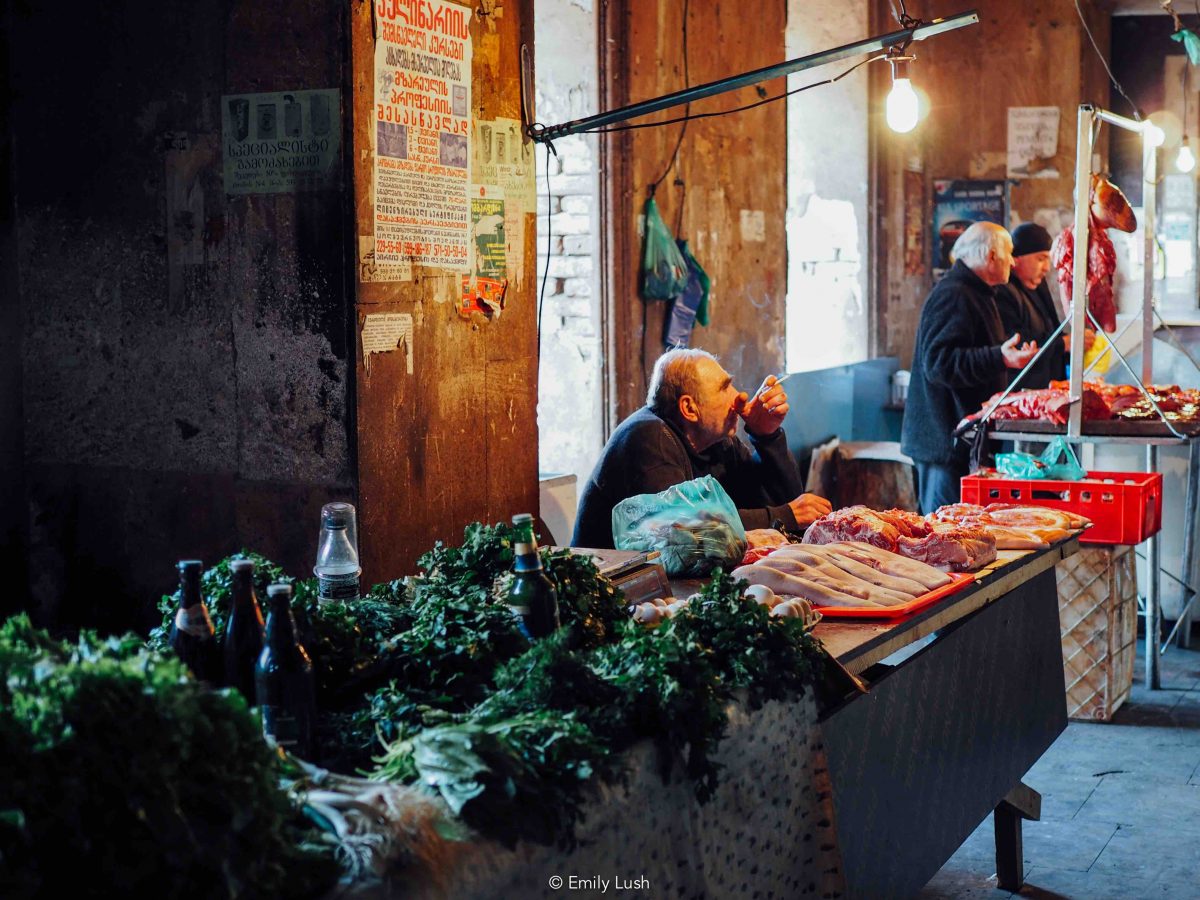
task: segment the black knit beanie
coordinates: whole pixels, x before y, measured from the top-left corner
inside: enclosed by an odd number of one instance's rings
[[[1051,249],[1052,240],[1048,231],[1043,227],[1034,223],[1025,223],[1016,227],[1012,233],[1013,247],[1012,254],[1014,258],[1034,253],[1047,251]]]

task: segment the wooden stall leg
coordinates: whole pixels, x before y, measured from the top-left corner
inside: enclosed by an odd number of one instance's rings
[[[998,888],[1011,891],[1018,891],[1023,885],[1023,862],[1022,819],[1038,820],[1040,816],[1041,795],[1023,783],[1018,783],[994,810],[994,823]]]

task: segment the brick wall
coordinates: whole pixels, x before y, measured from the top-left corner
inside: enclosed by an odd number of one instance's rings
[[[547,163],[545,147],[537,147],[538,195],[538,278],[547,277],[541,316],[541,361],[539,377],[539,467],[545,473],[575,473],[581,485],[590,473],[603,441],[600,395],[602,358],[599,328],[597,140],[591,136],[571,136],[557,141]],[[596,81],[595,18],[590,0],[547,0],[538,3],[536,24],[537,118],[550,125],[596,112]],[[547,258],[547,232],[550,238]]]

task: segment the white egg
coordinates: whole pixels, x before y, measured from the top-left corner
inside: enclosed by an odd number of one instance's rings
[[[653,625],[658,623],[662,617],[661,611],[652,603],[644,603],[639,605],[633,615],[633,620],[645,625]]]
[[[752,584],[745,589],[745,596],[761,604],[771,605],[775,595],[772,589],[764,585],[756,584]]]
[[[794,618],[800,617],[802,614],[800,606],[794,600],[789,600],[780,603],[771,610],[771,615],[776,616]]]

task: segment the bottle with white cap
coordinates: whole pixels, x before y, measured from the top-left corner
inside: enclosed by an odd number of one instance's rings
[[[318,580],[318,600],[323,601],[354,601],[360,598],[360,569],[357,542],[356,511],[352,504],[338,501],[326,504],[321,511],[321,530],[314,573]]]

